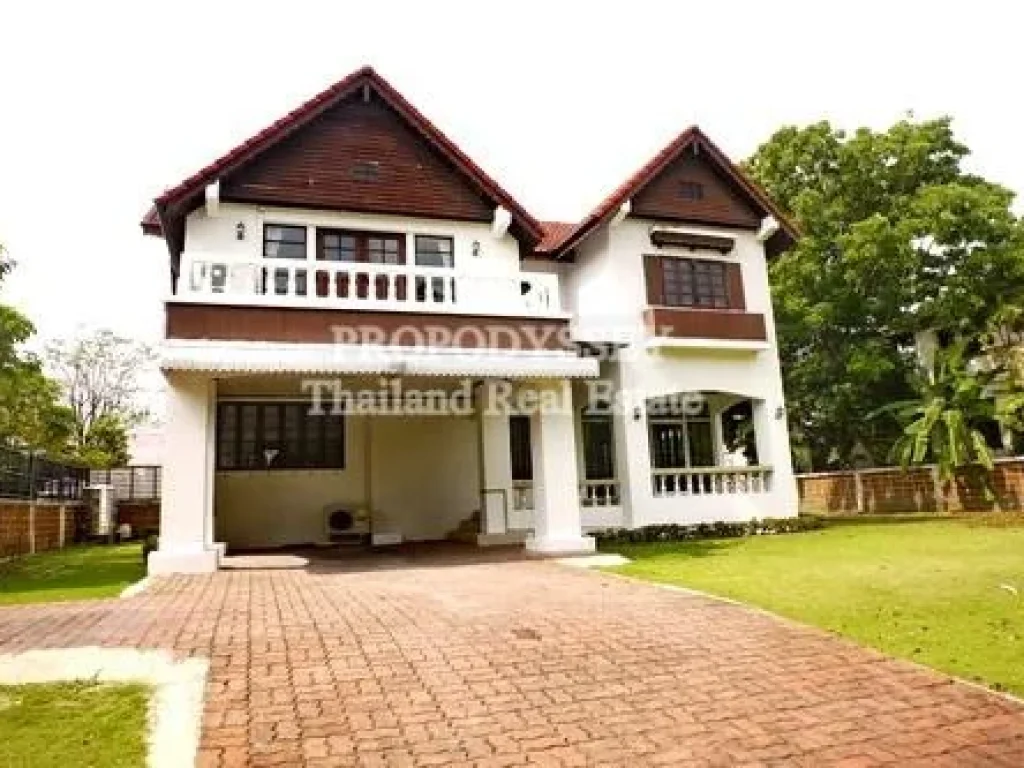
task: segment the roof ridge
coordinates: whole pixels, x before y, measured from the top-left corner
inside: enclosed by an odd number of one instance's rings
[[[771,200],[765,192],[728,158],[700,128],[698,124],[691,124],[674,138],[603,199],[573,229],[558,240],[547,238],[541,241],[545,252],[556,256],[576,245],[663,170],[689,146],[698,142],[710,153],[715,163],[723,168],[732,180],[776,218],[789,236],[795,239],[799,231],[787,217]]]
[[[474,179],[485,194],[495,200],[522,222],[525,230],[539,240],[544,235],[538,220],[384,78],[366,64],[299,105],[252,136],[155,198],[157,212],[198,192],[198,188],[204,186],[254,155],[267,149],[306,125],[320,114],[361,84],[370,85],[395,110],[466,175]],[[152,212],[148,212],[142,223],[144,231],[149,229]]]

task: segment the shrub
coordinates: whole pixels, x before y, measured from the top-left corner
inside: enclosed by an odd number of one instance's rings
[[[159,540],[157,536],[152,534],[146,536],[143,542],[142,555],[143,563],[144,567],[148,565],[148,555],[152,552],[157,550],[159,545]]]
[[[814,516],[801,516],[792,518],[767,518],[742,522],[722,522],[690,524],[655,524],[633,529],[621,528],[598,531],[592,533],[599,543],[640,543],[666,541],[687,541],[692,540],[730,538],[757,535],[769,535],[783,533],[792,533],[820,529],[825,525],[822,518]]]

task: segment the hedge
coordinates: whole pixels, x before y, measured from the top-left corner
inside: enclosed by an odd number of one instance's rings
[[[791,518],[765,518],[760,520],[754,519],[742,522],[722,522],[691,524],[662,524],[650,525],[632,529],[622,528],[600,530],[592,533],[598,543],[637,543],[667,541],[682,541],[793,533],[819,529],[826,525],[822,518],[814,516],[800,516]]]

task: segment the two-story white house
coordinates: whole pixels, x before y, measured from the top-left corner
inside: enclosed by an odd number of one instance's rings
[[[518,542],[541,554],[592,550],[588,529],[794,515],[796,505],[766,261],[793,242],[795,232],[766,197],[695,127],[684,132],[577,224],[538,221],[373,70],[355,72],[159,197],[141,224],[146,233],[164,238],[169,252],[171,283],[161,364],[169,390],[160,543],[149,564],[152,573],[209,571],[226,551],[348,542],[380,544],[461,536],[483,544]]]

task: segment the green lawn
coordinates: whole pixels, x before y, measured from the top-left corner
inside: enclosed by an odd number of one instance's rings
[[[132,768],[145,766],[148,689],[141,685],[114,685],[79,682],[73,683],[0,686],[0,765],[4,768]]]
[[[621,552],[635,561],[614,571],[640,578],[686,586],[756,605],[790,618],[829,629],[890,654],[918,661],[955,675],[1024,695],[1024,521],[995,525],[957,520],[836,524],[819,531],[766,537],[675,543],[608,545],[603,549]]]
[[[116,596],[127,586],[144,577],[140,543],[113,546],[83,546],[12,559],[0,564],[0,605],[103,598]]]

